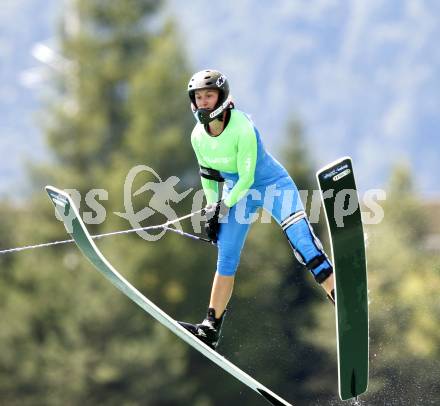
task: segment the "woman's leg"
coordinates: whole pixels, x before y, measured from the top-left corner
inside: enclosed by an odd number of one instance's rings
[[[232,207],[227,218],[221,220],[220,230],[217,243],[218,251],[217,269],[213,281],[209,306],[206,318],[199,324],[193,324],[182,322],[179,323],[198,338],[216,350],[220,338],[220,334],[227,305],[231,297],[233,289],[235,276],[244,242],[249,229],[250,223],[244,220],[241,215],[236,216],[236,210],[244,207],[239,205],[245,205],[244,212],[250,215],[251,213],[256,211],[256,207],[253,206],[250,201],[248,206],[246,197],[245,200]]]
[[[221,220],[220,230],[218,240],[218,253],[217,268],[212,285],[210,303],[209,307],[215,309],[216,317],[220,317],[226,308],[231,297],[234,285],[235,276],[240,260],[242,250],[250,227],[252,215],[256,212],[257,208],[253,203],[252,199],[249,196],[244,198],[234,206],[230,210],[227,218]]]
[[[265,205],[264,207],[281,226],[291,246],[298,261],[307,267],[311,272],[316,280],[330,297],[333,297],[334,282],[333,273],[333,269],[329,259],[325,253],[321,243],[314,233],[311,225],[307,218],[296,186],[291,178],[283,178],[276,184],[278,192],[271,201],[271,206]]]
[[[233,289],[235,277],[234,275],[228,276],[221,275],[217,272],[216,272],[212,286],[210,302],[208,307],[215,310],[215,317],[219,318],[222,316],[231,297]]]

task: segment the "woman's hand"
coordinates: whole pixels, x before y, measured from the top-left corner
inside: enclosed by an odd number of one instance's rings
[[[229,207],[225,204],[223,200],[217,202],[209,205],[205,209],[206,217],[205,230],[207,235],[213,242],[217,242],[218,238],[218,234],[220,229],[220,225],[219,220],[227,215],[229,211]]]

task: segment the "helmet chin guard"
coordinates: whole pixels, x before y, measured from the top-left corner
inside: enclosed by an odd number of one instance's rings
[[[207,124],[212,121],[216,119],[222,115],[224,111],[228,108],[232,101],[229,97],[222,105],[213,110],[211,109],[191,108],[193,109],[193,113],[197,121],[202,124]]]

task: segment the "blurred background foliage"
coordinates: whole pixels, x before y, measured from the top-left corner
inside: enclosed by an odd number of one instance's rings
[[[90,211],[83,199],[93,187],[109,192],[101,202],[107,213],[105,221],[88,227],[92,233],[129,228],[128,221],[112,213],[124,211],[124,179],[134,165],[149,165],[164,179],[179,176],[178,192],[200,188],[196,161],[188,141],[193,122],[185,89],[192,70],[182,49],[182,38],[171,20],[158,27],[157,18],[161,2],[142,0],[115,0],[109,3],[96,0],[77,0],[75,30],[58,30],[62,52],[72,63],[66,71],[52,78],[57,97],[49,100],[41,116],[52,154],[52,163],[30,169],[34,193],[27,201],[17,204],[7,200],[1,201],[0,246],[5,248],[68,238],[61,224],[55,220],[53,210],[42,189],[45,183],[78,190],[82,196],[81,211]],[[187,405],[210,406],[240,403],[244,405],[263,404],[262,399],[202,357],[149,317],[96,273],[72,244],[0,256],[0,405],[104,404],[109,405]],[[342,404],[338,399],[334,310],[308,274],[295,260],[282,231],[274,224],[254,224],[245,247],[219,352],[295,405]],[[366,227],[370,294],[371,384],[362,404],[426,405],[440,402],[439,371],[440,259],[429,247],[433,214],[420,202],[408,168],[396,167],[387,189],[387,199],[381,203],[386,215],[381,223]],[[200,321],[205,313],[216,262],[216,250],[209,246],[169,233],[158,242],[148,242],[133,234],[99,240],[103,253],[137,288],[177,320]],[[315,188],[313,155],[302,124],[293,114],[286,132],[286,144],[274,153],[289,170],[301,190],[308,190],[308,208]],[[180,216],[193,210],[187,197],[175,209]],[[134,211],[144,208],[148,201],[144,194],[133,198]],[[316,229],[329,250],[322,214]],[[158,213],[144,221],[143,225],[162,223],[165,217]],[[138,187],[150,180],[144,173],[135,182]]]

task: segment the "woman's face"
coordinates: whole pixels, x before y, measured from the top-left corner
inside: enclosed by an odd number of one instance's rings
[[[197,108],[212,110],[215,106],[218,100],[219,93],[218,90],[214,89],[202,89],[200,90],[196,90],[195,93],[195,97]]]

